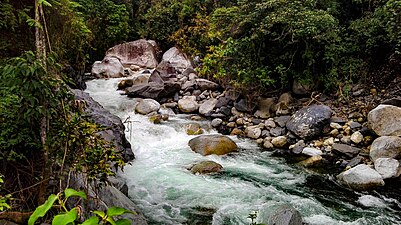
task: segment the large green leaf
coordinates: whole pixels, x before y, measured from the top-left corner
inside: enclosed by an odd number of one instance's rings
[[[34,225],[34,224],[39,218],[44,216],[53,205],[56,200],[58,199],[58,195],[51,194],[48,198],[46,202],[42,205],[36,208],[37,209],[33,212],[28,221],[28,225]]]
[[[81,225],[98,225],[99,221],[98,217],[94,216],[91,217],[83,222]]]
[[[127,213],[135,214],[135,212],[130,211],[124,208],[118,207],[112,207],[107,210],[107,215],[110,217],[117,216]]]
[[[81,191],[77,191],[73,189],[69,188],[68,188],[64,191],[65,195],[66,199],[67,199],[72,196],[75,196],[80,197],[84,199],[87,199],[87,197],[85,193]]]
[[[68,212],[64,214],[56,215],[53,220],[52,223],[52,225],[65,225],[69,224],[73,222],[77,219],[78,213],[77,208],[73,208]]]
[[[93,211],[93,213],[97,215],[103,219],[106,215],[103,211]]]

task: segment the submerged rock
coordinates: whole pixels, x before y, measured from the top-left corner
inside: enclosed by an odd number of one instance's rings
[[[237,150],[237,146],[235,142],[230,139],[229,137],[221,135],[203,135],[194,138],[190,140],[188,144],[193,151],[205,156],[208,155],[214,154],[219,155],[223,155]]]
[[[196,123],[190,123],[185,126],[186,133],[189,135],[198,135],[203,133],[203,131],[200,125]]]
[[[338,175],[337,178],[340,182],[349,187],[353,189],[360,190],[367,190],[375,188],[380,186],[384,186],[384,182],[382,176],[375,170],[364,164],[360,164],[360,165],[354,167]]]
[[[217,173],[222,171],[223,167],[219,164],[213,161],[203,161],[192,166],[190,170],[191,172],[195,174],[199,173],[200,174],[204,174]]]
[[[329,124],[332,112],[330,108],[326,106],[322,105],[314,105],[299,110],[290,118],[286,125],[287,129],[291,131],[298,136],[304,139],[311,139],[321,134],[323,130],[324,126]]]
[[[372,128],[378,136],[401,136],[401,108],[396,106],[388,105],[379,105],[374,109],[369,112],[368,116],[368,120]]]

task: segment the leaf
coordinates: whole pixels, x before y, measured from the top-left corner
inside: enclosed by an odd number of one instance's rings
[[[51,194],[48,198],[46,202],[42,205],[36,208],[35,210],[30,217],[28,221],[28,225],[34,225],[34,224],[39,218],[44,216],[47,212],[53,205],[56,200],[58,199],[58,195]]]
[[[106,215],[103,211],[93,211],[93,213],[97,215],[103,219]]]
[[[133,212],[121,207],[112,207],[107,210],[107,215],[110,217],[117,216],[127,213],[135,214],[135,212]]]
[[[77,208],[73,208],[68,212],[64,214],[58,215],[55,216],[52,222],[52,225],[66,225],[75,221],[76,220],[78,215]]]
[[[131,221],[127,219],[121,219],[117,221],[114,223],[117,225],[131,225]]]
[[[94,216],[91,217],[83,222],[81,225],[98,225],[99,221],[98,217]]]
[[[39,4],[43,4],[43,5],[51,7],[52,5],[48,2],[45,0],[39,0],[38,4],[41,5]]]
[[[87,197],[85,193],[81,191],[77,191],[71,188],[68,188],[64,191],[65,195],[66,199],[67,199],[72,196],[75,196],[80,197],[84,199],[87,199]]]

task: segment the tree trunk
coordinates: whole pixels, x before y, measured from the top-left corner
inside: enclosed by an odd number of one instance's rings
[[[46,110],[47,110],[47,100],[43,99],[42,105],[44,110],[42,118],[40,122],[40,135],[42,146],[43,156],[43,160],[42,179],[44,180],[39,187],[37,202],[39,205],[44,203],[46,199],[46,189],[48,185],[48,181],[50,176],[50,169],[48,164],[49,158],[49,150],[47,142],[48,118]],[[46,41],[43,26],[44,23],[41,23],[41,18],[44,18],[42,5],[37,2],[40,0],[35,0],[35,20],[36,24],[35,29],[35,39],[36,55],[38,60],[42,63],[45,68],[46,66]]]

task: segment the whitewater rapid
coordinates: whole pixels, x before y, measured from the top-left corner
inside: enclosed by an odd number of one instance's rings
[[[224,156],[203,156],[193,152],[188,145],[188,141],[194,137],[185,134],[184,125],[192,122],[187,115],[170,116],[169,120],[158,125],[149,122],[146,116],[133,113],[136,99],[130,99],[116,90],[119,79],[100,79],[87,82],[87,93],[112,113],[120,117],[125,123],[127,136],[132,146],[136,159],[125,167],[121,176],[126,179],[130,198],[138,205],[149,220],[149,224],[204,224],[223,225],[250,224],[248,214],[257,210],[259,219],[272,207],[279,204],[290,204],[301,213],[306,223],[311,224],[333,225],[342,224],[352,225],[373,224],[401,224],[399,212],[401,205],[397,200],[383,196],[377,193],[361,193],[348,190],[338,185],[332,176],[316,174],[294,165],[289,165],[282,158],[272,157],[270,152],[263,152],[253,141],[230,136],[240,147],[240,152]],[[220,175],[194,175],[187,169],[191,164],[205,160],[212,160],[222,165],[224,170]],[[201,125],[210,133],[216,133],[205,120]]]

